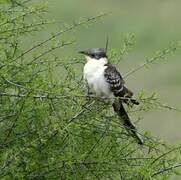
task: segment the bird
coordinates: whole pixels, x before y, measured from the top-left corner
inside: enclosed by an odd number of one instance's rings
[[[133,92],[128,89],[125,84],[125,82],[119,71],[117,69],[115,65],[111,64],[109,60],[108,61],[107,53],[105,48],[92,48],[86,50],[80,51],[78,52],[85,56],[86,62],[83,69],[83,77],[86,82],[87,82],[88,86],[88,93],[91,94],[95,94],[96,97],[106,98],[112,100],[112,105],[114,110],[121,119],[123,125],[129,134],[134,137],[137,141],[138,144],[143,145],[144,143],[142,136],[138,132],[135,126],[131,121],[130,117],[129,117],[123,104],[128,104],[136,105],[140,104],[136,100],[132,98],[133,94]]]

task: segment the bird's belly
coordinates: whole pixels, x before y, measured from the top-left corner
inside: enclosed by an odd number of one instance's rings
[[[88,83],[93,92],[95,92],[96,95],[102,97],[104,96],[105,97],[109,96],[111,92],[110,93],[109,87],[107,83],[108,82],[105,82],[103,78],[93,78],[89,81],[88,79]]]
[[[97,95],[95,96],[109,98],[113,97],[113,95],[111,91],[110,90],[109,85],[106,81],[105,77],[104,76],[104,71],[103,67],[101,70],[100,67],[97,71],[91,72],[85,72],[85,78],[91,91]]]

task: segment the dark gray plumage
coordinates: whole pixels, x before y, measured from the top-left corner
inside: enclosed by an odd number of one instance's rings
[[[109,63],[107,65],[106,63],[107,68],[105,70],[104,75],[106,79],[107,82],[109,83],[111,91],[113,92],[116,97],[120,97],[131,98],[133,96],[133,92],[130,91],[125,85],[125,83],[121,75],[118,71],[115,66]],[[129,103],[129,101],[134,104],[138,105],[139,104],[136,100],[132,99],[128,100],[130,99],[125,99],[124,101],[125,103]]]

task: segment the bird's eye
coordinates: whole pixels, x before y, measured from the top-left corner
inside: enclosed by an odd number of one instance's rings
[[[95,55],[93,54],[90,56],[93,58],[95,58]]]

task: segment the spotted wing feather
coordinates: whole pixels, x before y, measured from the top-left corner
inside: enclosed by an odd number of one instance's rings
[[[129,97],[133,96],[133,93],[125,87],[124,82],[124,81],[121,75],[118,71],[115,66],[110,64],[106,64],[107,67],[106,67],[104,75],[106,79],[106,80],[109,84],[111,90],[117,98],[118,97]]]

